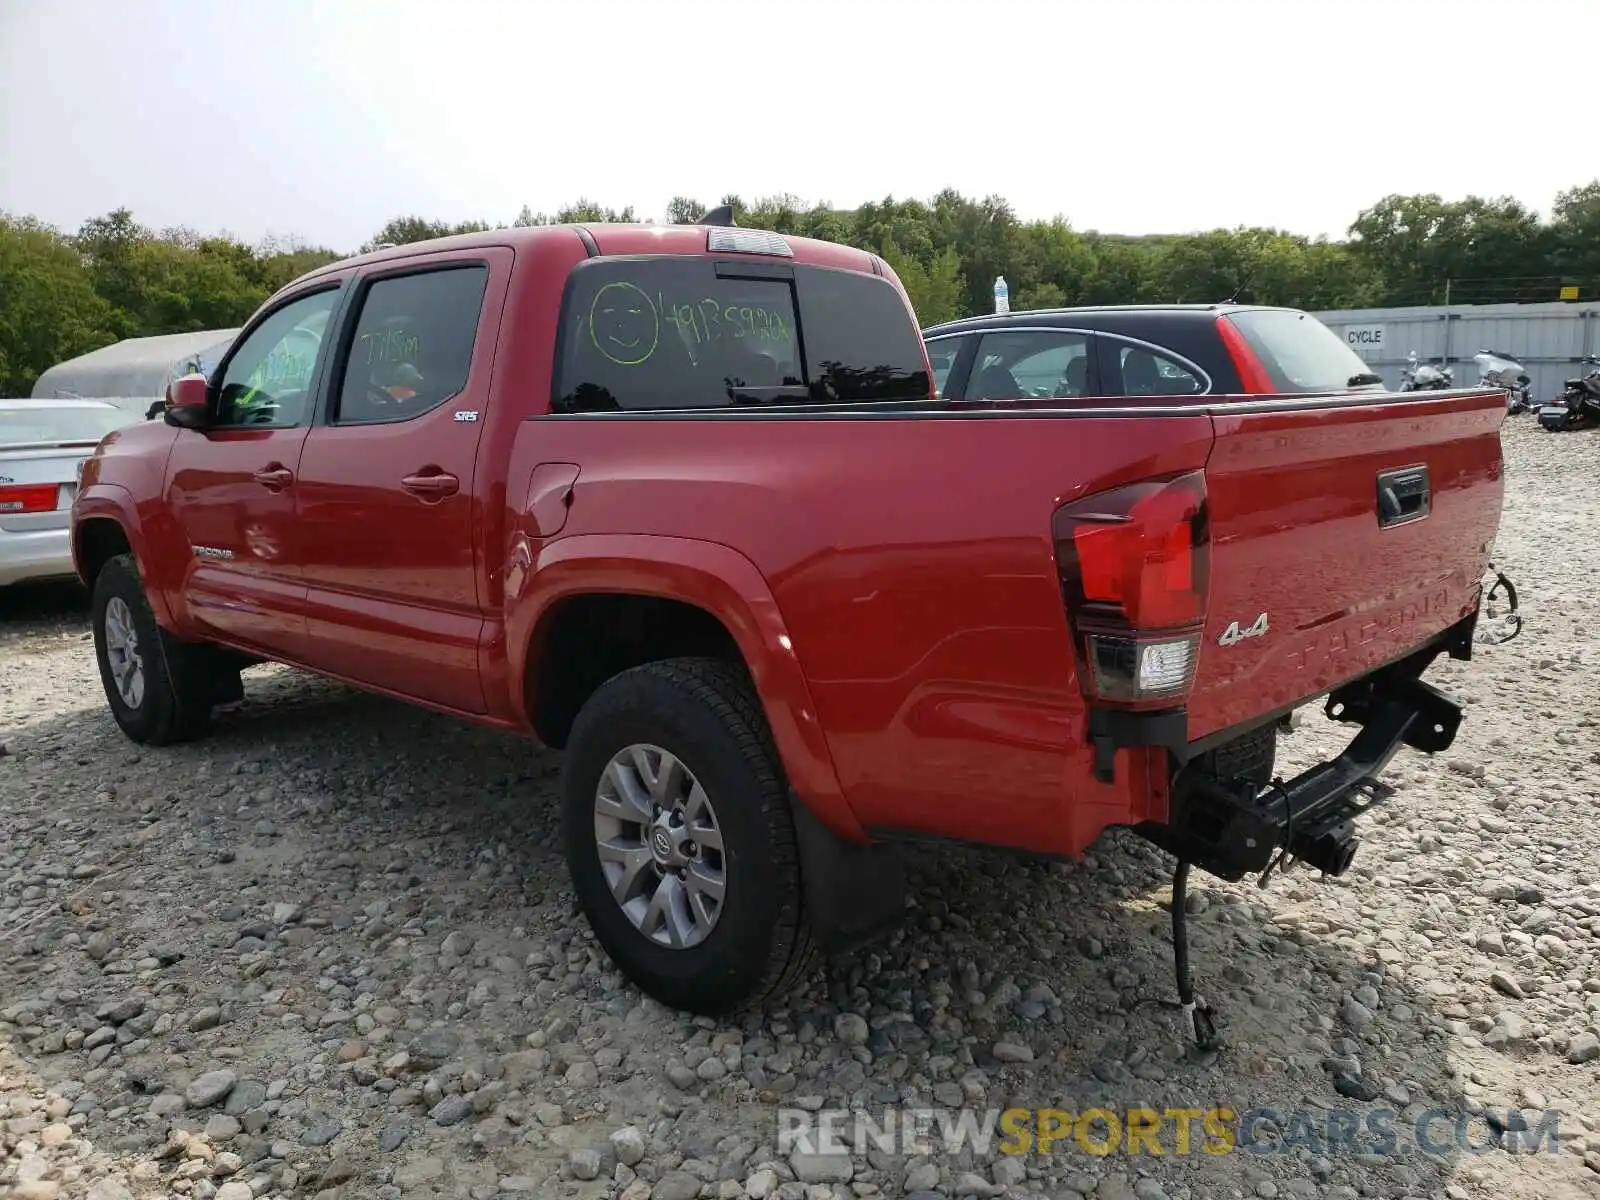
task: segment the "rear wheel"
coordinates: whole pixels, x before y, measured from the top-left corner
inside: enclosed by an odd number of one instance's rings
[[[134,742],[163,745],[192,739],[204,730],[222,690],[220,678],[199,668],[204,647],[187,647],[160,629],[147,602],[132,554],[123,554],[108,560],[95,579],[91,610],[97,659],[108,704],[119,727]]]
[[[567,859],[578,899],[600,943],[621,971],[645,992],[670,1007],[716,1016],[785,992],[802,982],[816,966],[815,945],[805,918],[797,847],[786,782],[761,710],[743,668],[717,660],[684,658],[651,663],[623,672],[601,686],[578,713],[566,750],[562,817]]]

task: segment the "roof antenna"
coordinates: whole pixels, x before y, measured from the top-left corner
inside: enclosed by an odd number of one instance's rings
[[[1236,286],[1234,293],[1221,303],[1232,304],[1237,302],[1239,296],[1248,285],[1253,277],[1254,263],[1243,274]]]
[[[729,227],[735,226],[733,205],[724,204],[707,212],[698,223],[704,226]]]

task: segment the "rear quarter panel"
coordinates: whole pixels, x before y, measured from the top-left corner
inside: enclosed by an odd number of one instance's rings
[[[1125,753],[1115,786],[1094,783],[1085,746],[1085,713],[1070,645],[1051,538],[1051,512],[1079,494],[1147,475],[1200,467],[1211,441],[1209,416],[1042,418],[977,414],[906,419],[714,416],[695,419],[546,417],[529,422],[524,435],[542,460],[582,464],[569,515],[555,543],[613,535],[690,539],[738,549],[767,581],[803,674],[841,786],[861,826],[1074,853],[1109,823],[1163,815],[1136,807],[1157,802],[1145,776],[1146,752]]]

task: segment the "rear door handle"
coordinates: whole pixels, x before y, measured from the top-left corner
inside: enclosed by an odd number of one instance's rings
[[[272,464],[253,473],[253,479],[258,483],[273,490],[288,486],[293,482],[293,472],[281,464]]]
[[[459,488],[459,481],[456,476],[443,472],[425,474],[419,473],[406,476],[401,481],[401,487],[409,493],[425,499],[440,499],[455,494]]]

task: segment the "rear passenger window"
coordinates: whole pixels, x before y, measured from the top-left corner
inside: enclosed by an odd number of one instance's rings
[[[574,269],[563,310],[559,368],[553,405],[557,413],[721,408],[733,406],[929,399],[929,382],[920,335],[898,292],[883,278],[790,264],[662,257],[630,260],[594,259]]]
[[[1204,393],[1208,385],[1189,368],[1156,351],[1137,346],[1112,342],[1115,352],[1113,359],[1120,368],[1122,395],[1180,396]]]
[[[459,393],[467,382],[488,273],[485,266],[476,265],[435,270],[376,280],[365,292],[338,397],[336,422],[346,424],[400,421],[423,415]]]
[[[933,383],[936,397],[941,398],[945,396],[947,382],[962,348],[967,343],[967,339],[962,337],[947,337],[928,342],[927,351],[933,374]]]
[[[1088,339],[1084,334],[1039,330],[1023,330],[985,334],[979,344],[966,392],[968,400],[985,401],[1084,396],[1088,390]]]

